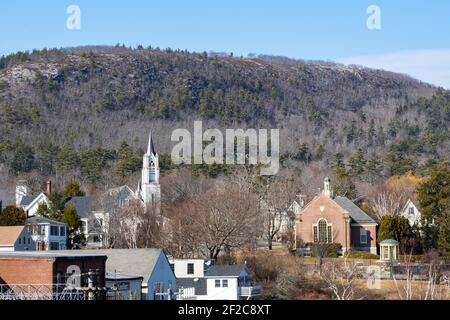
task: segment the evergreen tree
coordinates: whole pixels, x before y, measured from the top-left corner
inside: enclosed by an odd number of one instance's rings
[[[64,208],[60,221],[68,225],[69,227],[69,232],[72,232],[76,230],[79,226],[80,217],[79,216],[74,205],[73,204],[69,204]]]
[[[8,206],[3,209],[3,210],[0,215],[0,226],[23,226],[26,220],[26,214],[23,209],[19,208],[15,206]]]
[[[363,151],[360,147],[355,154],[350,157],[349,162],[350,172],[348,173],[352,176],[357,176],[361,178],[361,175],[364,173],[365,169],[366,162]]]
[[[85,192],[82,190],[80,186],[76,181],[72,180],[65,186],[63,193],[65,197],[74,197],[85,196]]]
[[[140,160],[134,156],[132,148],[128,144],[127,142],[123,141],[119,148],[118,152],[117,161],[115,166],[115,170],[116,174],[123,178],[138,170],[140,166]]]
[[[58,154],[57,161],[57,168],[60,173],[63,174],[74,171],[78,167],[79,163],[79,158],[77,153],[70,147],[66,145],[64,145],[60,150]]]
[[[425,238],[424,243],[424,248],[437,248],[444,252],[447,252],[449,243],[448,238],[450,206],[450,163],[448,162],[436,166],[431,169],[428,179],[419,185],[416,192],[419,205],[422,215],[422,232]]]

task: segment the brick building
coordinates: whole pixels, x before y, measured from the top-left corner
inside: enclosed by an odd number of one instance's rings
[[[36,252],[26,252],[0,253],[0,286],[6,287],[7,286],[19,285],[23,287],[31,285],[44,285],[50,288],[64,288],[70,285],[81,290],[87,290],[88,287],[105,288],[105,265],[107,257],[103,255],[87,254],[52,253],[34,251]],[[104,292],[99,291],[99,298],[104,298]]]
[[[324,178],[324,191],[296,213],[296,248],[301,249],[310,243],[338,243],[342,245],[343,252],[350,250],[366,251],[377,254],[376,235],[376,230],[377,224],[373,219],[346,197],[334,197],[331,185],[331,178]]]

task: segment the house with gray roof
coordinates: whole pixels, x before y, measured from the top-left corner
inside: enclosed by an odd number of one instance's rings
[[[350,250],[359,251],[365,251],[377,254],[377,248],[376,235],[377,222],[359,207],[351,200],[343,196],[334,196],[333,191],[331,178],[327,177],[324,180],[324,187],[322,192],[314,198],[303,208],[296,213],[296,222],[295,226],[296,240],[296,247],[300,253],[307,253],[312,244],[329,244],[333,243],[342,245],[342,252],[346,252]]]
[[[26,225],[31,236],[33,240],[36,244],[36,250],[40,251],[49,250],[66,250],[67,242],[68,228],[67,224],[39,216],[34,216],[26,219]]]
[[[204,259],[170,259],[171,267],[174,271],[177,281],[178,292],[177,299],[182,300],[247,300],[261,295],[261,286],[253,284],[251,273],[246,265],[239,264],[225,265],[215,265],[210,262],[205,263]]]
[[[73,254],[95,254],[107,256],[106,265],[106,270],[107,276],[110,281],[114,281],[114,275],[126,275],[128,280],[132,279],[136,280],[142,278],[142,285],[141,296],[143,300],[169,300],[168,294],[171,293],[170,299],[175,299],[175,294],[177,287],[176,279],[174,273],[171,268],[168,260],[163,250],[156,248],[150,248],[146,249],[97,249],[75,250],[62,251]]]

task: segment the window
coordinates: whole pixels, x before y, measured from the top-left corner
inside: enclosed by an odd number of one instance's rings
[[[223,280],[222,283],[222,287],[227,288],[228,286],[228,280]]]
[[[192,263],[188,263],[187,266],[187,274],[191,275],[194,274],[194,264]]]
[[[327,243],[327,222],[324,220],[320,220],[318,224],[319,234],[319,243]]]
[[[155,283],[153,286],[153,292],[154,300],[165,300],[165,294],[164,283]]]
[[[50,250],[59,250],[59,243],[57,242],[50,242]]]
[[[313,225],[313,239],[314,243],[333,243],[333,231],[332,224],[327,223],[327,221],[323,219],[321,219],[317,224]]]
[[[414,208],[412,207],[410,208],[409,209],[409,215],[414,216],[415,214]]]
[[[221,286],[221,281],[219,280],[215,280],[215,288],[220,288]]]
[[[28,243],[30,246],[31,242],[31,239],[29,237],[28,239]]]
[[[360,228],[360,244],[367,244],[367,230],[363,228]]]
[[[66,230],[64,226],[61,226],[60,229],[60,235],[62,236],[66,236]]]
[[[53,236],[59,236],[59,227],[57,226],[51,226],[50,229],[50,235]]]
[[[175,270],[174,271],[175,266],[172,262],[170,265],[171,270],[174,272]]]

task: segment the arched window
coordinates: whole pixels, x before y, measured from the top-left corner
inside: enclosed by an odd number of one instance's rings
[[[327,243],[327,222],[324,220],[320,220],[318,224],[319,234],[319,238],[318,236],[319,243]]]
[[[332,224],[326,223],[328,222],[324,219],[320,219],[317,224],[313,225],[313,239],[314,243],[333,243],[332,226]]]

